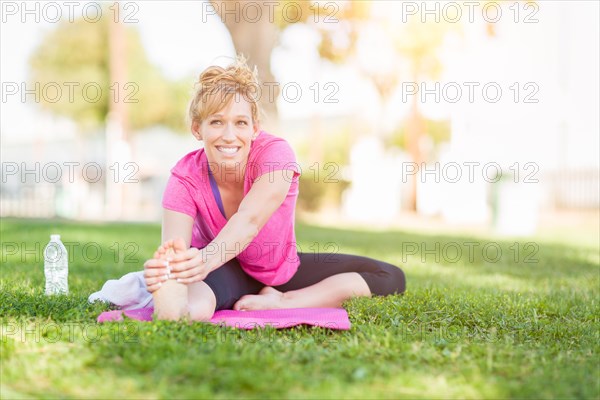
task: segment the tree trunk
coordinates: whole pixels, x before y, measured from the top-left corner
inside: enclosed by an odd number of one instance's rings
[[[407,147],[412,160],[416,165],[417,170],[415,174],[411,176],[411,181],[408,207],[410,211],[416,211],[417,201],[417,187],[419,172],[422,166],[422,162],[424,161],[420,144],[425,128],[423,119],[418,108],[419,95],[417,94],[413,96],[408,122],[407,120]],[[417,82],[416,78],[413,82]]]
[[[105,217],[112,219],[119,219],[127,214],[128,208],[137,200],[127,196],[124,186],[119,178],[110,175],[110,171],[119,170],[127,159],[130,155],[128,142],[128,114],[127,105],[121,97],[123,88],[127,79],[126,38],[123,25],[120,21],[116,22],[109,21],[109,87],[117,86],[116,98],[110,97],[109,102],[109,111],[106,117],[105,128],[106,133],[105,198]]]
[[[110,93],[109,108],[109,114],[113,114],[112,117],[118,124],[122,133],[123,140],[127,140],[128,126],[128,116],[127,103],[121,98],[123,94],[123,87],[126,83],[127,79],[127,65],[126,38],[123,25],[120,21],[117,22],[109,21],[109,83],[110,87],[116,83],[118,88],[116,92],[119,96],[114,99]]]
[[[236,52],[241,53],[248,59],[249,65],[257,65],[261,85],[261,99],[260,103],[267,117],[265,124],[274,127],[277,123],[277,113],[276,100],[279,93],[278,86],[271,97],[269,86],[264,85],[265,81],[271,85],[276,81],[270,69],[270,58],[277,41],[278,30],[275,24],[269,21],[269,8],[262,2],[253,3],[253,7],[259,7],[261,11],[261,17],[255,20],[243,14],[243,2],[231,0],[210,0],[230,33]]]

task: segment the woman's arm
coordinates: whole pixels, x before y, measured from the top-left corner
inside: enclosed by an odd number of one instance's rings
[[[163,209],[162,232],[162,243],[178,238],[182,238],[186,244],[186,248],[189,248],[191,244],[192,230],[194,221],[193,218],[186,214],[166,209]]]
[[[147,260],[144,265],[145,271],[145,278],[148,291],[153,292],[157,290],[167,279],[169,272],[165,264],[165,260],[167,248],[183,247],[187,250],[190,246],[192,234],[193,222],[193,218],[186,214],[166,209],[163,209],[162,232],[162,244],[154,254],[152,259]],[[177,246],[174,245],[174,241],[180,237],[186,245],[184,245],[179,242]]]
[[[205,248],[200,250],[192,248],[185,252],[178,253],[172,257],[171,276],[176,278],[183,283],[193,283],[204,279],[206,270],[212,271],[235,257],[244,250],[256,236],[260,230],[267,222],[271,216],[281,205],[289,192],[294,172],[290,170],[277,170],[260,176],[253,184],[251,188],[240,204],[238,210],[231,218],[211,243]]]

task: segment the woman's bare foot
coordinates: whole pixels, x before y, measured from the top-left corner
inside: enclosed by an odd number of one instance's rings
[[[266,286],[256,295],[244,295],[234,304],[233,308],[234,310],[243,311],[257,310],[272,309],[285,308],[283,301],[283,293],[273,288],[273,287]]]
[[[173,279],[167,279],[158,290],[153,293],[155,311],[158,319],[175,320],[188,317],[189,311],[188,289],[186,285],[177,282]],[[160,246],[155,257],[167,261],[167,269],[168,267],[168,258],[181,251],[187,250],[185,242],[182,238],[170,240]]]
[[[182,238],[178,238],[167,241],[158,248],[157,253],[159,259],[165,260],[174,254],[187,250],[185,242]]]

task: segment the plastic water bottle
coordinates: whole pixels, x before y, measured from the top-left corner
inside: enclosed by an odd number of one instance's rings
[[[61,294],[68,294],[68,256],[67,251],[58,234],[53,234],[50,241],[44,250],[44,266],[46,282],[45,291],[46,295]]]

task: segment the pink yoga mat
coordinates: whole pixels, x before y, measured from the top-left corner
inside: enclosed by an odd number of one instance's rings
[[[243,329],[252,329],[269,325],[277,329],[281,329],[303,324],[339,330],[349,330],[351,325],[346,310],[342,308],[296,308],[294,309],[280,309],[253,311],[220,310],[216,312],[209,323],[216,324],[223,324],[230,327],[235,327]],[[111,321],[122,321],[124,315],[132,319],[143,321],[152,321],[153,308],[142,308],[133,310],[119,310],[107,311],[100,314],[97,320],[99,323]]]

